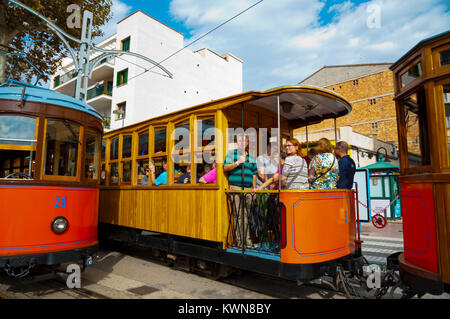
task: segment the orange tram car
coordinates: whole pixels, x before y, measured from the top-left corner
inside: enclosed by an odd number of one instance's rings
[[[382,271],[380,286],[370,285],[376,275],[361,253],[357,196],[354,190],[293,190],[261,191],[232,190],[223,169],[225,154],[236,147],[235,129],[254,130],[255,141],[261,141],[251,155],[259,155],[267,137],[263,131],[277,131],[268,138],[281,148],[286,138],[292,137],[295,129],[346,115],[352,110],[349,102],[334,92],[310,86],[286,86],[262,92],[252,91],[210,102],[108,132],[103,139],[102,176],[100,191],[99,222],[101,237],[150,246],[154,255],[169,263],[188,270],[208,272],[212,276],[226,275],[230,267],[243,269],[304,283],[318,278],[337,289],[341,288],[349,295],[361,297],[354,287],[377,288],[374,297],[381,298],[390,287],[392,293],[400,287],[404,298],[427,293],[438,294],[449,292],[450,276],[450,71],[450,31],[421,42],[391,67],[394,73],[401,165],[401,198],[403,210],[404,251],[387,257],[387,269]],[[199,182],[207,163],[216,162],[216,184],[204,184]],[[165,174],[163,185],[146,184],[145,169],[153,164],[157,174]],[[178,185],[178,179],[190,168],[190,181]]]
[[[303,282],[326,275],[337,277],[345,271],[356,275],[364,262],[358,240],[358,227],[353,190],[303,190],[257,191],[255,196],[249,190],[232,190],[223,169],[225,154],[236,147],[236,132],[242,127],[250,136],[250,143],[261,140],[253,154],[255,159],[269,140],[280,148],[297,128],[346,115],[351,112],[351,106],[343,97],[329,90],[306,86],[286,86],[262,92],[252,91],[210,102],[105,133],[102,166],[106,176],[101,182],[99,215],[100,238],[111,238],[151,246],[156,255],[184,269],[207,272],[212,276],[225,275],[231,267]],[[203,184],[198,181],[208,163],[216,162],[216,184]],[[153,162],[156,169],[156,186],[146,182],[145,170]],[[178,183],[180,176],[190,168],[190,179],[188,183]],[[166,174],[163,185],[158,185],[158,174]],[[254,213],[257,206],[260,213],[256,219]],[[249,206],[237,203],[251,202]],[[239,222],[248,218],[248,222]],[[249,237],[248,241],[240,240]]]
[[[0,85],[0,267],[10,275],[19,278],[26,277],[34,267],[39,265],[54,266],[69,262],[73,263],[83,261],[83,267],[91,262],[98,245],[97,239],[101,141],[103,129],[102,117],[90,106],[74,98],[42,88],[11,80]]]

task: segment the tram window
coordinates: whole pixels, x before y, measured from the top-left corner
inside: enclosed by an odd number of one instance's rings
[[[197,175],[194,182],[199,183],[199,179],[209,172],[214,168],[214,163],[216,159],[214,150],[206,150],[208,151],[201,152],[197,152],[195,155],[196,171],[196,175]]]
[[[190,125],[188,121],[186,121],[181,124],[176,126],[174,131],[172,137],[174,141],[174,147],[172,151],[172,158],[174,165],[173,183],[176,184],[178,180],[182,173],[182,171],[190,162]]]
[[[29,145],[31,146],[35,144],[35,136],[36,118],[20,116],[12,115],[0,115],[0,144],[17,145]]]
[[[119,175],[118,174],[118,163],[114,163],[110,164],[110,184],[117,184],[118,182]]]
[[[6,150],[0,150],[0,178],[7,178],[22,179],[33,179],[34,177],[35,151]]]
[[[401,80],[401,84],[403,88],[405,86],[407,85],[416,79],[422,76],[422,71],[421,64],[420,62],[416,64],[407,71],[400,76]]]
[[[130,161],[123,161],[122,164],[122,183],[131,183],[131,178],[132,162]]]
[[[440,58],[441,66],[449,65],[450,63],[450,49],[440,52]]]
[[[215,140],[215,123],[214,118],[207,118],[205,119],[198,119],[197,122],[197,146],[200,147],[206,146],[209,144],[211,145]]]
[[[406,144],[407,142],[409,168],[430,165],[430,157],[428,141],[427,119],[427,115],[425,97],[425,93],[423,88],[416,93],[412,94],[403,101],[405,116],[405,125],[407,133],[406,136]]]
[[[104,141],[102,141],[101,156],[101,160],[104,161],[105,161],[106,146],[106,142]]]
[[[155,181],[156,185],[166,185],[167,183],[167,174],[166,169],[167,171],[167,165],[164,163],[167,163],[167,158],[165,157],[160,157],[153,160],[153,161],[155,168]],[[161,174],[165,173],[164,174],[164,175]]]
[[[127,158],[131,157],[132,141],[132,135],[125,135],[123,136],[122,147],[122,158]]]
[[[146,172],[149,168],[149,160],[147,159],[143,160],[138,160],[137,163],[137,185],[151,185],[151,183],[149,183],[150,178],[151,178],[150,174],[146,174]],[[145,179],[144,176],[147,176]]]
[[[166,151],[166,128],[155,128],[154,139],[154,148],[153,153],[165,153]]]
[[[88,130],[86,136],[86,142],[85,165],[85,177],[89,179],[98,179],[98,166],[99,146],[100,136],[92,131]]]
[[[46,138],[44,160],[44,171],[45,175],[66,176],[77,176],[77,163],[78,151],[80,143],[79,139],[80,131],[80,126],[72,122],[56,120],[47,120]]]
[[[144,133],[139,135],[139,141],[138,154],[136,155],[141,156],[148,155],[148,149],[149,135],[148,133]]]
[[[100,185],[105,185],[106,179],[106,173],[105,164],[101,164],[101,170],[100,181]]]
[[[118,158],[119,143],[119,139],[118,137],[111,140],[110,151],[110,160],[117,160]]]
[[[447,140],[449,156],[450,158],[450,84],[448,84],[443,86],[443,93],[444,97],[443,98],[445,110],[446,122]]]

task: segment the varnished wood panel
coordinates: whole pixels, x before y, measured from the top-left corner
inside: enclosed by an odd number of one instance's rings
[[[218,190],[184,190],[131,189],[101,189],[100,196],[99,221],[106,223],[164,233],[213,241],[222,241],[223,223],[221,216],[218,212]]]
[[[441,273],[442,279],[445,283],[450,284],[450,184],[437,184],[434,186],[435,190],[436,219],[436,225],[438,252],[438,260],[439,272]]]

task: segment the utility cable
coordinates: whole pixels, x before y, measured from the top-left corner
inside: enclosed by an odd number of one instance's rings
[[[170,55],[159,62],[155,65],[148,69],[145,68],[139,65],[138,66],[142,68],[144,68],[145,71],[141,73],[127,79],[127,82],[138,77],[139,76],[146,73],[147,72],[158,66],[162,63],[166,61],[193,44],[197,42],[208,35],[226,24],[254,7],[263,1],[264,0],[260,0],[237,14],[204,34],[200,37]],[[122,59],[123,60],[130,63],[137,65],[137,64],[130,62],[126,60]],[[112,88],[116,87],[118,86],[112,86],[114,87]]]

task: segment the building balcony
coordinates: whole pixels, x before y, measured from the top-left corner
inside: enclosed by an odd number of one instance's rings
[[[53,89],[58,92],[71,96],[73,96],[75,91],[76,73],[73,69],[61,75],[55,76],[53,80]],[[88,87],[93,85],[98,82],[106,78],[113,78],[114,74],[114,58],[107,59],[103,59],[100,64],[95,67],[93,71],[92,76],[88,82]]]
[[[110,116],[112,100],[113,84],[112,80],[108,81],[104,80],[102,84],[94,86],[87,91],[87,96],[86,103],[93,107],[101,114],[106,117]]]

